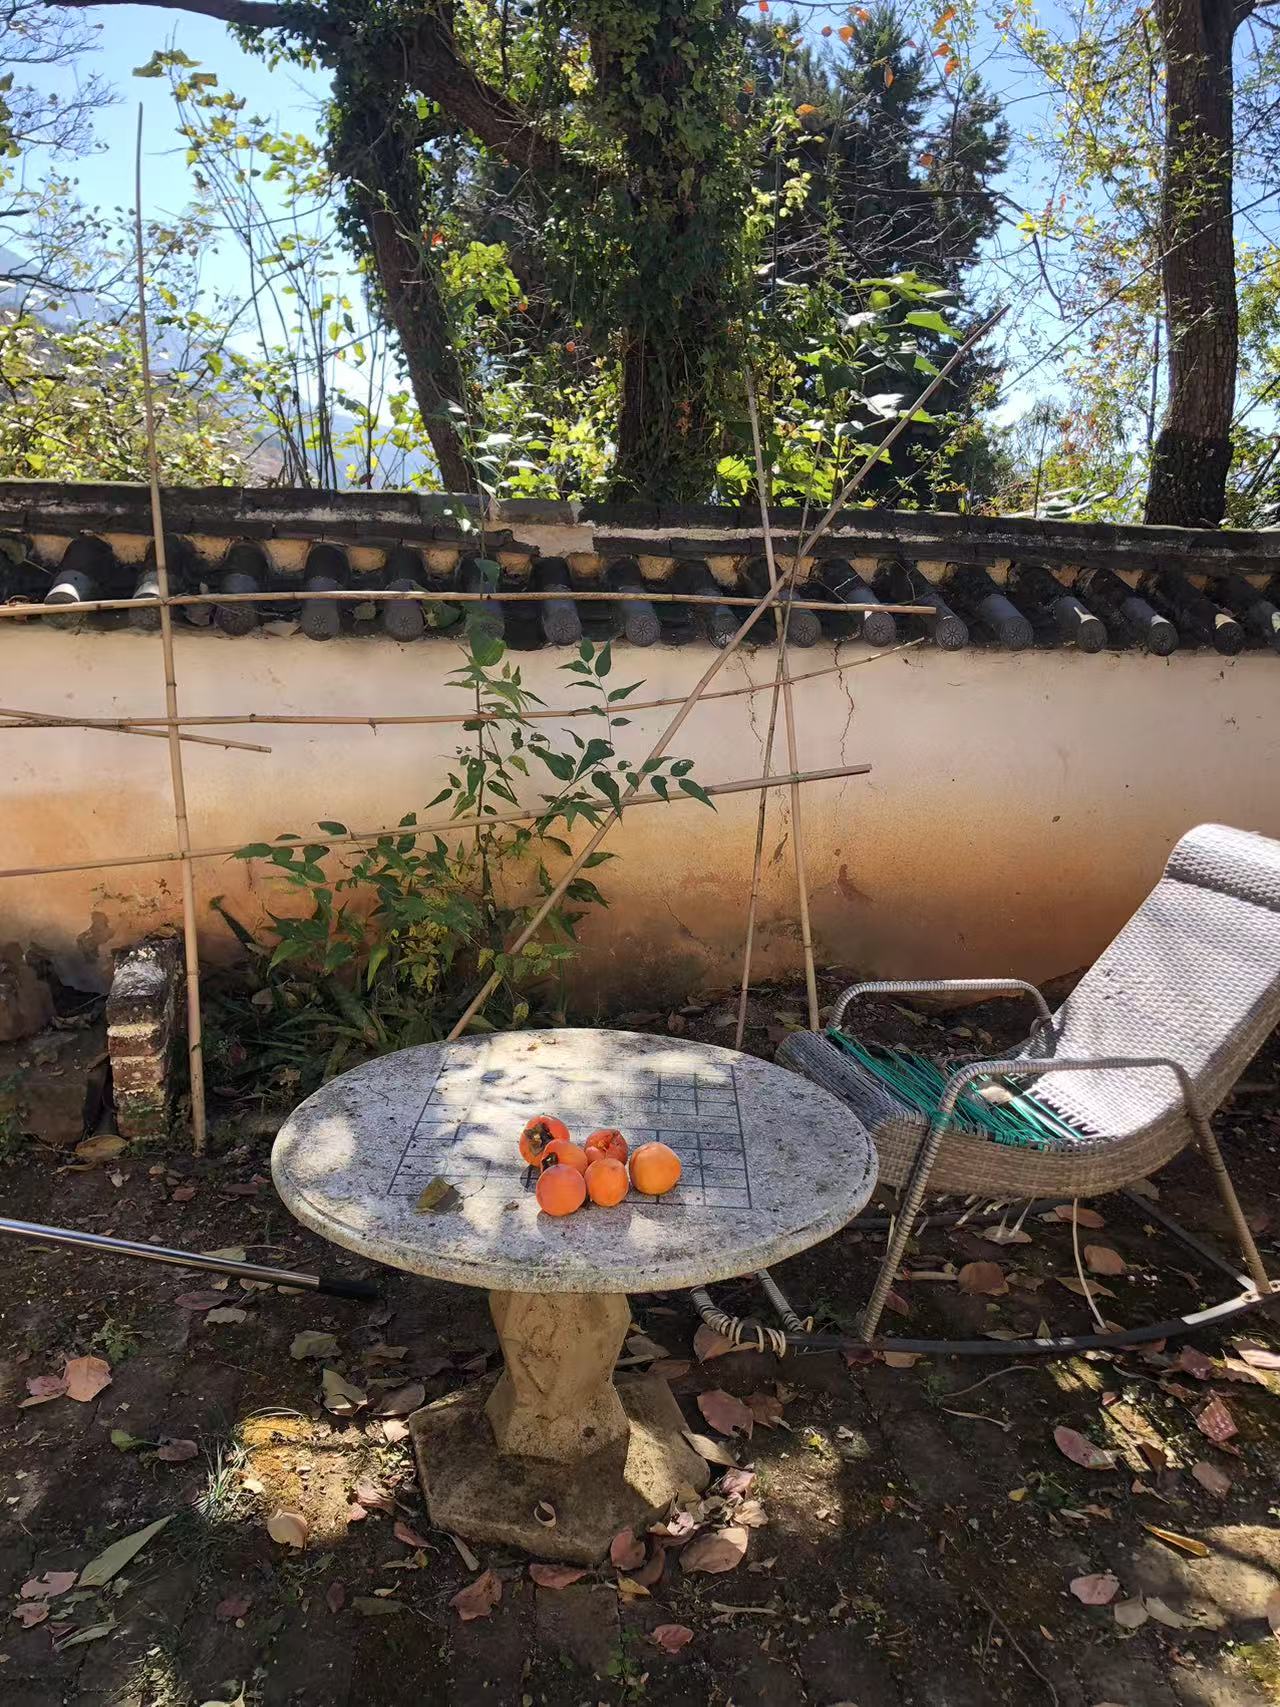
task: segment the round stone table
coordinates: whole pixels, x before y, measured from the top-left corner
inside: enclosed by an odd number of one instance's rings
[[[722,1047],[611,1030],[567,1029],[503,1033],[404,1050],[356,1068],[320,1088],[288,1118],[274,1145],[271,1171],[282,1201],[302,1224],[350,1250],[407,1271],[487,1289],[506,1365],[496,1381],[456,1393],[415,1413],[409,1424],[433,1522],[474,1539],[520,1546],[543,1557],[595,1563],[621,1529],[651,1522],[683,1486],[705,1487],[707,1467],[683,1437],[684,1421],[666,1383],[652,1376],[612,1377],[630,1320],[627,1292],[683,1289],[748,1273],[812,1246],[846,1224],[866,1203],[877,1177],[871,1140],[849,1109],[832,1095],[785,1069]],[[633,1192],[616,1208],[588,1204],[569,1217],[541,1213],[516,1143],[526,1121],[541,1113],[562,1118],[577,1141],[601,1126],[620,1129],[632,1149],[655,1138],[675,1149],[684,1167],[679,1185],[658,1200]],[[423,1191],[440,1180],[453,1188],[439,1207],[424,1207]],[[554,1527],[538,1522],[546,1505],[555,1511]]]

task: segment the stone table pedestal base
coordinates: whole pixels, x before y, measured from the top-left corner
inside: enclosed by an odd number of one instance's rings
[[[615,1534],[629,1526],[639,1531],[662,1514],[682,1487],[702,1491],[708,1480],[707,1465],[683,1438],[684,1418],[664,1381],[642,1375],[613,1382],[612,1372],[631,1315],[621,1295],[549,1295],[494,1293],[490,1303],[507,1363],[497,1382],[464,1390],[414,1413],[408,1423],[433,1524],[476,1541],[515,1546],[545,1559],[591,1564],[603,1559]],[[534,1514],[543,1503],[553,1509],[557,1522],[549,1528]]]

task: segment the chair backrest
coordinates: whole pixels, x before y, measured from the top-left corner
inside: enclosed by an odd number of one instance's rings
[[[1055,1017],[1056,1052],[1064,1057],[1161,1054],[1179,1061],[1195,1082],[1206,1111],[1216,1108],[1280,1019],[1280,841],[1230,827],[1208,824],[1195,827],[1177,843],[1155,888],[1083,978]],[[1045,1076],[1036,1085],[1037,1095],[1098,1133],[1119,1137],[1182,1118],[1182,1104],[1174,1076],[1162,1070]]]

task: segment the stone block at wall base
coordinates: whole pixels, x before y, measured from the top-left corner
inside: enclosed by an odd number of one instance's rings
[[[123,1138],[158,1137],[168,1131],[173,1099],[173,1046],[182,1010],[179,998],[183,975],[183,948],[178,936],[152,936],[117,954],[106,1010],[108,1051],[111,1059],[117,1130]]]

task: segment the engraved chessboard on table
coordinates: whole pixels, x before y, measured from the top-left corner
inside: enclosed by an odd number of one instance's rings
[[[407,1049],[374,1059],[326,1083],[289,1116],[272,1147],[272,1176],[283,1202],[303,1224],[349,1250],[421,1275],[496,1290],[575,1292],[668,1290],[746,1273],[804,1249],[845,1225],[869,1197],[875,1178],[875,1154],[866,1130],[835,1096],[773,1063],[689,1039],[586,1028],[499,1033]],[[621,1204],[564,1217],[547,1217],[537,1206],[531,1173],[519,1159],[518,1138],[529,1118],[544,1113],[562,1118],[578,1140],[600,1127],[617,1127],[632,1147],[657,1138],[682,1158],[682,1180],[658,1199],[632,1191]],[[418,1208],[423,1189],[439,1176],[457,1188],[457,1202],[439,1214]]]
[[[539,1111],[556,1114],[579,1143],[602,1126],[618,1128],[632,1150],[657,1140],[673,1149],[682,1163],[681,1181],[672,1192],[646,1202],[669,1208],[752,1208],[751,1185],[733,1069],[716,1065],[679,1073],[638,1067],[619,1074],[613,1089],[604,1088],[598,1073],[543,1068],[538,1075]],[[531,1192],[534,1183],[531,1170],[512,1168],[516,1141],[529,1116],[530,1102],[523,1091],[505,1084],[489,1086],[467,1069],[445,1062],[432,1085],[388,1187],[388,1195],[417,1194],[434,1178],[444,1178],[464,1197],[510,1193],[517,1184]]]

